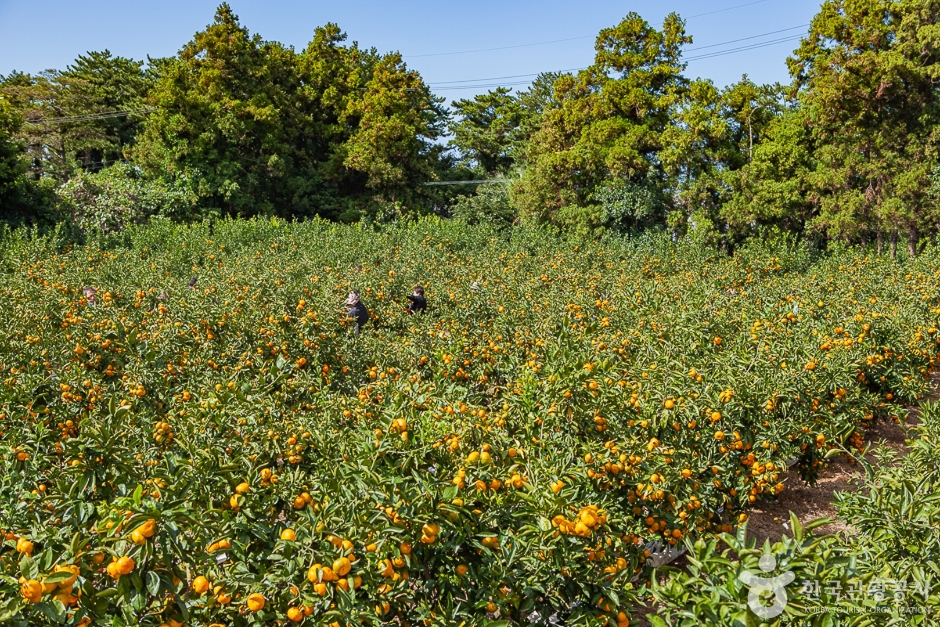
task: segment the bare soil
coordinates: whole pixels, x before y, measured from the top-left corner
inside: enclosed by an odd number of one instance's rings
[[[758,503],[756,507],[750,510],[747,529],[749,537],[757,540],[759,546],[767,539],[772,543],[779,540],[783,534],[790,535],[790,512],[794,512],[802,525],[822,517],[832,518],[834,522],[818,529],[819,533],[853,533],[853,528],[849,524],[838,519],[834,501],[834,493],[838,491],[853,491],[858,489],[864,479],[864,470],[860,464],[842,457],[829,460],[828,466],[821,470],[815,486],[803,483],[795,467],[784,475],[785,490],[774,499]],[[916,410],[911,409],[906,425],[891,423],[876,423],[865,436],[872,445],[866,458],[871,462],[875,462],[875,452],[881,448],[891,448],[900,456],[905,456],[907,449],[906,442],[908,428],[917,422]]]
[[[834,501],[834,493],[838,491],[853,491],[859,488],[864,478],[864,471],[860,464],[840,457],[830,461],[828,466],[819,473],[818,483],[814,486],[803,483],[795,469],[786,472],[784,483],[787,489],[772,501],[765,501],[749,512],[748,536],[756,539],[760,546],[766,539],[773,543],[784,534],[790,535],[789,522],[790,512],[794,512],[802,524],[821,517],[832,518],[834,522],[819,529],[821,533],[852,533],[852,526],[838,519]],[[900,458],[907,454],[908,448],[906,444],[908,430],[919,423],[920,407],[914,406],[908,409],[908,416],[904,424],[888,422],[876,423],[865,435],[867,441],[873,444],[866,458],[869,462],[875,462],[877,449],[886,448],[894,450]],[[932,374],[932,389],[926,400],[936,400],[940,394],[940,371]]]
[[[759,547],[766,541],[776,542],[784,535],[791,535],[789,520],[792,511],[803,525],[818,518],[831,518],[833,523],[817,529],[817,533],[848,534],[854,531],[850,524],[838,519],[834,494],[839,491],[855,491],[863,485],[864,469],[860,464],[843,457],[838,457],[829,461],[827,466],[821,470],[816,485],[809,485],[802,481],[795,467],[785,473],[783,481],[786,487],[784,491],[772,500],[762,501],[749,511],[747,530],[749,538],[756,539]],[[877,450],[886,448],[891,449],[902,459],[908,452],[907,442],[909,429],[919,423],[919,406],[909,407],[906,423],[882,422],[876,423],[865,435],[867,442],[872,444],[865,458],[871,463],[877,463]],[[655,607],[633,608],[635,623],[638,627],[649,627],[648,615],[657,613]],[[927,400],[936,400],[940,395],[940,372],[935,372],[932,377],[932,391]],[[683,561],[681,557],[671,565],[681,567]]]

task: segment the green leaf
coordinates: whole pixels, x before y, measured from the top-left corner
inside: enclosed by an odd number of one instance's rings
[[[52,603],[48,602],[41,602],[34,605],[34,608],[38,610],[53,622],[58,623],[64,622],[65,616],[65,608],[61,603],[57,602]]]
[[[73,573],[66,571],[62,571],[58,572],[55,572],[44,578],[44,583],[52,584],[56,584],[66,580],[72,577]]]
[[[20,561],[20,571],[23,577],[27,579],[37,579],[39,574],[39,568],[37,562],[32,558],[30,556],[24,555]]]
[[[145,575],[145,582],[148,592],[153,596],[157,596],[159,593],[161,584],[159,576],[154,571],[148,571]]]

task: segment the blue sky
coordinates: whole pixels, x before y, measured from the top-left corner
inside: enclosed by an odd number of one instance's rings
[[[711,79],[720,86],[736,81],[746,72],[756,82],[789,81],[785,61],[818,8],[821,0],[634,0],[621,2],[586,0],[576,2],[516,0],[463,2],[422,0],[392,2],[372,0],[319,1],[279,0],[230,0],[230,4],[252,33],[303,49],[317,25],[336,21],[351,39],[383,52],[398,50],[446,102],[484,92],[497,84],[517,84],[531,80],[534,72],[582,68],[592,61],[594,37],[600,29],[617,23],[629,12],[634,10],[656,26],[672,10],[687,18],[687,31],[695,38],[686,56],[691,59],[686,75]],[[199,30],[211,22],[218,0],[113,1],[109,0],[0,0],[0,75],[15,70],[30,72],[66,67],[79,53],[107,48],[114,54],[140,59],[172,55]],[[732,54],[719,54],[746,46],[752,48]]]

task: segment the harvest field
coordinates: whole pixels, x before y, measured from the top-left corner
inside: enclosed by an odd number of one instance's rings
[[[860,447],[871,421],[897,419],[926,392],[937,352],[940,293],[940,251],[930,246],[915,259],[893,260],[850,248],[815,257],[798,245],[753,243],[731,255],[655,237],[576,244],[524,227],[507,234],[432,220],[383,228],[256,220],[185,226],[158,223],[77,248],[10,233],[1,242],[0,368],[0,623],[135,625],[433,625],[516,624],[558,613],[568,625],[628,625],[637,588],[649,572],[644,551],[650,540],[673,544],[738,527],[750,505],[786,489],[781,481],[788,459],[811,481],[827,457]],[[358,340],[342,322],[341,302],[354,287],[374,315]],[[426,285],[430,312],[412,317],[403,309],[415,283]],[[84,285],[96,286],[100,303],[89,307],[80,293]]]

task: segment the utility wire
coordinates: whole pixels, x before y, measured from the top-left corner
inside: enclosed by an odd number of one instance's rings
[[[549,72],[539,72],[541,73],[494,77],[479,79],[473,79],[453,81],[445,81],[428,83],[429,86],[435,86],[475,82],[507,79],[512,78],[520,78],[532,76],[536,76],[542,73],[551,73]],[[565,70],[561,70],[558,72],[563,73],[585,69],[584,66],[580,68],[574,68]]]
[[[787,42],[793,42],[801,40],[802,36],[792,36],[771,41],[758,43],[749,45],[724,51],[718,51],[702,55],[686,58],[685,61],[693,61],[713,58],[750,50],[756,49]]]
[[[421,58],[441,56],[447,56],[513,49],[543,45],[591,38],[595,38],[596,35],[581,36],[523,44],[461,51],[410,55],[403,55],[403,58]],[[690,19],[719,13],[766,2],[771,0],[758,0],[756,1],[712,11],[688,16],[684,19]]]
[[[725,50],[721,50],[690,57],[684,58],[685,62],[709,59],[761,48],[802,39],[802,35],[795,35],[764,42],[759,42]],[[529,84],[530,81],[517,81],[497,83],[477,83],[472,80],[429,83],[428,86],[440,91],[504,87],[517,86]],[[503,78],[519,78],[537,76],[542,73],[534,73],[532,74],[474,79],[478,81],[494,81]],[[708,47],[715,47],[768,35],[773,33],[765,33],[765,34],[717,44]],[[561,71],[563,73],[582,70],[587,68],[575,68]]]
[[[45,117],[36,118],[25,120],[25,124],[36,125],[63,124],[76,122],[91,121],[113,118],[124,117],[137,114],[144,114],[152,112],[156,110],[155,108],[141,108],[121,111],[111,111],[53,118]]]
[[[766,36],[790,31],[802,28],[807,28],[810,24],[806,24],[797,26],[770,32],[734,40],[703,46],[697,46],[685,49],[687,51],[700,50],[717,47],[733,43],[760,38]]]
[[[770,0],[756,0],[756,1],[716,10],[708,12],[687,16],[686,20],[698,17],[706,16],[728,11],[735,9],[753,5],[763,3]]]
[[[428,86],[444,90],[483,87],[491,87],[490,83],[477,85],[483,81],[500,81],[505,79],[522,78],[537,76],[543,72],[526,74],[451,81],[428,82]],[[753,49],[802,38],[802,35],[782,38],[766,42],[760,42],[737,48],[716,51],[696,56],[685,58],[684,61],[689,61],[715,57]],[[778,30],[752,36],[704,46],[689,48],[686,51],[703,50],[754,39],[807,27],[809,25],[800,25],[784,29]],[[525,82],[504,83],[493,85],[494,87],[527,84]],[[581,67],[558,71],[562,73],[579,71],[587,68]],[[461,87],[457,85],[474,83],[466,87]]]

